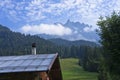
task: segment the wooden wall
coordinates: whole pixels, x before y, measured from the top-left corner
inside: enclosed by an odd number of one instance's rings
[[[37,75],[35,74],[37,73],[25,72],[27,73],[22,72],[20,73],[12,73],[0,74],[0,80],[34,80]]]
[[[49,74],[50,80],[62,80],[62,76],[61,69],[60,65],[59,58],[57,57],[53,65],[51,71],[50,69],[48,76]]]

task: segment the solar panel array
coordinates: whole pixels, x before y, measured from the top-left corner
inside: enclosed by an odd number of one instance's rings
[[[0,73],[4,73],[15,72],[21,72],[36,71],[45,71],[49,70],[49,68],[52,63],[55,59],[56,58],[56,54],[41,54],[39,55],[31,55],[17,56],[8,56],[0,57]]]

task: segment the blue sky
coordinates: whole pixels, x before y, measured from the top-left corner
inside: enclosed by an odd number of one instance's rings
[[[70,28],[63,26],[59,24],[55,25],[54,23],[58,22],[63,24],[69,19],[74,22],[78,21],[79,22],[83,22],[87,24],[94,26],[90,28],[84,28],[89,31],[93,31],[97,28],[96,23],[100,15],[103,16],[109,15],[114,10],[118,12],[120,9],[120,0],[0,0],[0,24],[4,25],[15,31],[19,31],[25,33],[36,34],[43,33],[53,35],[55,34],[60,36],[65,35],[69,35],[73,33],[73,32]]]

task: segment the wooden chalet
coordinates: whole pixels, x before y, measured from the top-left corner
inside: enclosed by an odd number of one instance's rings
[[[0,57],[0,80],[62,80],[62,77],[60,65],[58,54],[39,54],[35,55],[30,55],[14,56],[6,56]]]

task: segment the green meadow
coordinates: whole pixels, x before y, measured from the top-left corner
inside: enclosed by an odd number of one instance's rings
[[[78,59],[70,58],[66,59],[61,59],[61,64],[62,72],[63,80],[97,80],[97,76],[98,74],[97,73],[84,71],[82,67],[78,65]]]

